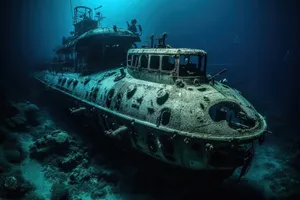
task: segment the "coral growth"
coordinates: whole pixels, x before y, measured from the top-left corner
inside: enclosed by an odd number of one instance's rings
[[[1,110],[0,117],[0,185],[0,198],[15,199],[20,199],[30,192],[33,191],[34,187],[33,185],[24,179],[20,170],[20,165],[24,160],[27,156],[27,152],[24,148],[20,140],[20,135],[25,134],[19,131],[23,131],[27,130],[39,123],[33,123],[33,121],[37,122],[38,112],[39,110],[37,106],[28,102],[24,103],[14,103],[6,100],[0,103]]]
[[[30,147],[30,157],[37,160],[47,166],[44,169],[45,173],[45,177],[49,180],[58,184],[58,182],[63,189],[62,182],[68,185],[68,191],[74,197],[80,196],[81,193],[89,194],[92,199],[104,198],[106,195],[115,193],[116,189],[110,189],[110,187],[116,188],[119,185],[121,177],[119,173],[105,169],[102,167],[95,164],[89,153],[89,149],[82,143],[80,139],[70,136],[67,132],[60,130],[56,130],[52,132],[47,133],[36,140]],[[52,196],[54,195],[52,191]]]
[[[64,155],[68,152],[69,148],[71,142],[73,142],[72,138],[68,136],[68,134],[62,131],[58,130],[53,132],[49,134],[45,134],[43,137],[38,139],[34,144],[30,146],[30,157],[35,159],[41,161],[45,159],[49,156],[56,154],[57,155]]]
[[[85,148],[80,146],[80,144],[71,136],[69,136],[65,131],[57,130],[45,135],[41,138],[37,139],[35,143],[30,146],[30,157],[39,161],[47,161],[51,160],[51,161],[55,166],[59,167],[61,171],[68,172],[72,171],[75,168],[80,164],[86,166],[88,162],[87,159],[88,155]]]
[[[34,189],[34,186],[24,179],[20,171],[15,169],[9,172],[5,173],[4,172],[0,178],[0,183],[1,187],[0,197],[5,198],[14,199],[18,199],[22,197]]]

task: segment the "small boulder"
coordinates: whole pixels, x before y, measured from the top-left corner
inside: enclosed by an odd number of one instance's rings
[[[32,126],[36,126],[40,124],[38,119],[38,115],[37,115],[40,109],[34,104],[27,104],[24,108],[24,113],[26,117],[28,124],[30,124]]]
[[[9,176],[11,177],[6,177],[4,180],[4,181],[3,185],[5,189],[12,191],[17,190],[19,186],[18,187],[18,182],[16,178],[13,176]]]
[[[34,104],[28,103],[30,104],[26,104],[24,107],[24,112],[27,113],[35,113],[39,111],[40,110],[39,107]]]
[[[68,142],[68,138],[69,138],[68,134],[67,134],[64,132],[60,132],[54,136],[55,141],[56,139],[56,143],[58,143],[60,145],[64,144]]]

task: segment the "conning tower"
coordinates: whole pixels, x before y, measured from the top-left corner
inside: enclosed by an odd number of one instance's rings
[[[185,84],[194,84],[207,83],[208,79],[206,75],[207,58],[207,54],[204,50],[183,48],[173,48],[169,45],[166,44],[166,39],[167,35],[165,32],[161,37],[155,38],[154,35],[150,37],[151,41],[150,45],[135,49],[129,49],[127,56],[127,62],[128,72],[135,78],[153,82],[161,83],[166,84],[175,84],[179,86]],[[154,44],[154,39],[157,39],[157,44]]]

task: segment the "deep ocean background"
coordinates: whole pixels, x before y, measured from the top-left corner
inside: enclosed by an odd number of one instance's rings
[[[107,18],[103,22],[103,26],[114,25],[126,27],[126,21],[136,18],[143,27],[144,31],[142,39],[144,39],[153,33],[158,34],[165,32],[170,34],[168,40],[169,44],[174,47],[181,47],[202,48],[209,53],[208,67],[214,72],[224,67],[228,68],[226,76],[230,83],[241,91],[260,108],[267,107],[267,110],[273,110],[289,122],[295,118],[286,116],[294,114],[297,90],[297,67],[299,36],[299,23],[298,4],[297,0],[277,1],[266,0],[262,1],[215,0],[211,1],[189,0],[153,0],[149,1],[134,0],[130,1],[114,0],[93,1],[73,0],[73,6],[82,4],[94,7],[103,5],[102,11]],[[32,0],[24,1],[12,0],[6,5],[8,9],[3,9],[3,31],[1,31],[3,43],[3,57],[6,64],[1,69],[9,74],[9,79],[20,80],[35,64],[50,59],[53,55],[52,49],[60,43],[62,36],[68,35],[72,28],[70,1],[50,0]]]
[[[299,120],[299,91],[298,67],[299,59],[300,31],[299,2],[295,0],[212,0],[208,1],[200,0],[106,0],[100,1],[92,0],[73,0],[73,7],[82,4],[93,7],[103,5],[102,12],[108,18],[103,20],[103,26],[110,26],[115,25],[126,28],[126,21],[136,18],[143,28],[143,40],[152,33],[159,34],[165,32],[169,33],[167,41],[172,47],[186,47],[203,49],[208,52],[208,71],[213,74],[224,68],[229,69],[221,78],[226,78],[231,86],[238,89],[257,109],[268,121],[269,127],[273,134],[267,145],[278,147],[293,145],[296,141],[300,141]],[[72,29],[71,8],[69,0],[12,0],[3,5],[1,15],[2,22],[1,39],[2,49],[1,53],[0,82],[1,95],[6,96],[14,100],[29,98],[35,88],[29,75],[36,65],[52,58],[53,54],[52,49],[61,42],[62,36],[67,36]],[[283,152],[289,156],[300,150],[300,146],[293,152]],[[273,159],[267,156],[263,159]]]

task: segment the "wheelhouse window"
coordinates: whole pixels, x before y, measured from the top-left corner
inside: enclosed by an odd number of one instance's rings
[[[128,54],[127,57],[127,66],[131,66],[132,62],[131,63],[132,59],[132,55],[130,54]]]
[[[137,67],[138,63],[138,59],[139,61],[138,57],[139,59],[138,55],[133,55],[132,60],[132,65],[130,65],[134,68]]]
[[[140,67],[143,68],[148,68],[148,60],[149,56],[147,55],[141,55],[141,60]]]
[[[173,71],[175,68],[175,56],[163,56],[162,59],[162,70],[165,71]]]
[[[150,59],[150,69],[158,70],[159,69],[160,61],[160,57],[158,56],[151,56]]]
[[[205,73],[205,59],[207,59],[203,56],[197,55],[181,55],[180,58],[180,63],[179,76],[203,76]]]

